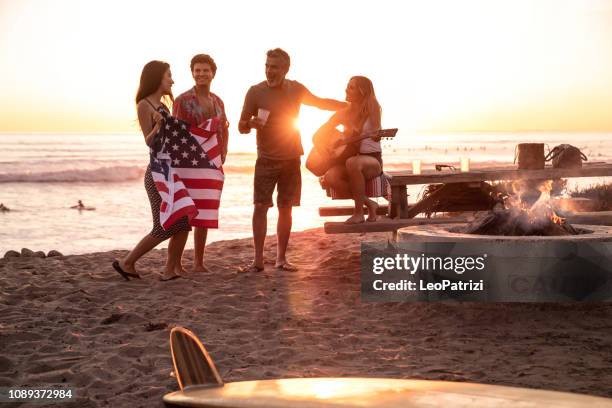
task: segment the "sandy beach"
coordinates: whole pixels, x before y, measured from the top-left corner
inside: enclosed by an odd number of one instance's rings
[[[327,236],[320,229],[294,233],[290,243],[290,259],[301,268],[299,272],[278,272],[270,265],[260,274],[237,274],[236,267],[252,259],[251,239],[215,242],[206,248],[207,264],[212,272],[164,283],[156,280],[165,258],[165,250],[152,251],[137,264],[144,280],[126,282],[110,268],[112,260],[126,252],[116,251],[42,259],[26,257],[0,261],[0,344],[0,386],[44,385],[58,383],[75,387],[78,407],[140,407],[163,406],[162,395],[178,388],[171,371],[168,337],[171,326],[180,325],[192,329],[205,343],[225,381],[295,377],[340,376],[365,376],[465,381],[556,390],[612,397],[612,304],[572,304],[368,303],[360,302],[359,243],[363,240],[383,240],[384,234]],[[275,260],[275,239],[268,237],[265,253],[268,262]],[[185,252],[185,267],[191,267],[192,251]]]

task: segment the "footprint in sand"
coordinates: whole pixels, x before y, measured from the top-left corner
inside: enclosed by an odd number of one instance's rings
[[[0,356],[0,373],[6,373],[11,371],[15,365],[13,361],[7,357],[5,356]]]

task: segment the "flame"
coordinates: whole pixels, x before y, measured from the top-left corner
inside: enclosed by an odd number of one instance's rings
[[[565,218],[559,216],[555,211],[551,203],[551,192],[553,185],[552,179],[543,181],[537,180],[518,180],[512,183],[512,187],[514,194],[509,196],[504,202],[505,208],[509,210],[514,217],[520,217],[526,220],[531,225],[542,224],[549,221],[559,225],[565,224]],[[534,197],[538,191],[540,196],[532,203],[524,197]]]

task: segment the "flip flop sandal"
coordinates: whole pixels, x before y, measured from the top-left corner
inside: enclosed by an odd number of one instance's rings
[[[285,263],[274,267],[278,270],[287,271],[297,271],[300,269],[297,267],[289,263]]]
[[[124,271],[120,266],[118,261],[116,259],[112,264],[112,266],[116,272],[118,272],[125,280],[129,281],[130,277],[138,279],[141,279],[141,276],[139,274],[135,274],[128,272]]]
[[[255,265],[252,264],[238,268],[238,272],[241,273],[255,273],[260,272],[264,270],[264,267],[259,267]]]
[[[172,275],[174,276],[167,278],[162,277],[164,276],[160,276],[159,280],[163,282],[165,282],[177,279],[181,277],[180,275]]]

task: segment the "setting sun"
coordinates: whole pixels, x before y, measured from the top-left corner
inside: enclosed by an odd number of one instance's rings
[[[301,110],[300,115],[296,123],[297,128],[299,129],[302,137],[302,142],[305,152],[308,153],[312,147],[312,137],[319,127],[330,118],[333,112],[322,111],[310,107],[304,106]]]
[[[607,46],[612,30],[609,3],[597,1],[537,2],[468,1],[412,2],[384,2],[374,8],[367,2],[352,3],[350,7],[340,2],[296,5],[299,22],[273,18],[279,2],[271,1],[244,14],[232,12],[235,7],[249,4],[242,2],[206,5],[206,14],[232,17],[207,20],[208,32],[224,31],[229,34],[201,44],[196,25],[181,25],[179,42],[175,37],[176,27],[186,13],[197,13],[204,6],[198,2],[183,2],[180,8],[169,8],[163,2],[87,3],[69,0],[53,2],[29,0],[0,2],[2,85],[4,99],[0,108],[0,131],[46,131],[97,132],[138,131],[133,100],[140,70],[147,60],[160,59],[170,62],[175,81],[174,94],[179,94],[193,85],[188,62],[193,53],[206,52],[214,56],[220,66],[211,88],[224,99],[230,122],[235,127],[247,87],[264,79],[264,51],[280,45],[291,53],[292,64],[288,77],[302,82],[316,95],[343,100],[346,82],[353,74],[371,77],[384,112],[383,121],[406,132],[425,131],[605,130],[612,128],[608,107],[612,104],[612,54]],[[299,123],[306,147],[313,132],[328,118],[327,113],[303,108]],[[169,29],[144,41],[134,33],[134,15],[138,21],[163,21]],[[275,21],[274,27],[257,25],[257,39],[246,48],[238,35],[264,16]],[[232,138],[231,147],[254,149],[253,139]],[[337,32],[351,33],[347,40],[334,41]],[[354,30],[355,26],[369,26],[371,30]],[[319,6],[327,10],[324,16],[318,12]],[[308,27],[316,20],[317,31]],[[16,107],[28,106],[27,112]],[[30,35],[33,26],[37,35]],[[107,30],[112,19],[113,29]]]

